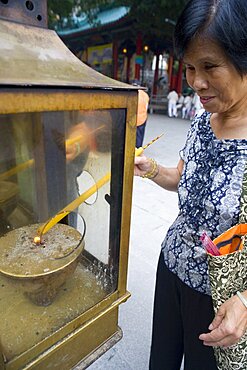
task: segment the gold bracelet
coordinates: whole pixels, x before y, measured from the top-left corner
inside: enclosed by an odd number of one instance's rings
[[[157,176],[159,172],[159,168],[157,163],[153,158],[149,158],[150,161],[152,165],[152,167],[150,171],[141,176],[142,178],[153,179]]]

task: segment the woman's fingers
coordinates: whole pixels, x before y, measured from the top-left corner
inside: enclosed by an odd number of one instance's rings
[[[213,321],[209,326],[210,333],[204,333],[199,336],[199,339],[202,340],[204,345],[209,346],[218,346],[227,347],[232,345],[238,342],[245,332],[247,327],[247,311],[245,307],[238,300],[236,296],[231,297],[231,298],[221,305]]]

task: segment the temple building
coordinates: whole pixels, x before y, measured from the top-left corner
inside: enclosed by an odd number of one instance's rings
[[[70,21],[66,20],[55,29],[63,41],[77,57],[98,71],[108,76],[121,81],[129,83],[135,82],[147,87],[151,95],[162,94],[166,94],[168,90],[175,88],[179,93],[182,88],[182,61],[177,61],[173,59],[172,33],[174,25],[173,21],[168,18],[164,18],[164,27],[167,27],[167,31],[164,37],[158,38],[143,32],[137,21],[130,12],[130,8],[124,6],[114,7],[110,6],[96,12],[93,22],[89,21],[87,16],[83,15],[79,17],[75,15]]]

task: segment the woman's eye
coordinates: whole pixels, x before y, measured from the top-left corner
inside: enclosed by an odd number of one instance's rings
[[[216,67],[215,65],[205,65],[205,69],[208,70],[212,69]]]
[[[193,66],[187,65],[186,66],[186,70],[188,70],[193,71],[195,68]]]

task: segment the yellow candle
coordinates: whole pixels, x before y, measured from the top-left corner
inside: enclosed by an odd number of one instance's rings
[[[82,139],[82,135],[78,136],[77,136],[67,139],[65,143],[66,145],[66,147],[76,143],[80,143],[80,142]],[[88,132],[88,135],[91,136],[91,135],[105,127],[105,125],[101,125],[101,126],[93,130]]]
[[[143,153],[145,149],[155,142],[164,135],[163,132],[162,134],[158,136],[143,146],[144,147],[135,148],[135,156],[139,156]]]
[[[16,166],[5,172],[0,174],[0,180],[5,180],[7,178],[12,176],[21,171],[25,170],[27,168],[31,167],[34,163],[34,159],[31,159],[27,161]]]
[[[3,180],[7,179],[7,178],[12,176],[34,165],[34,159],[31,159],[18,165],[12,168],[11,169],[0,174],[0,181]],[[65,143],[66,147],[67,147],[76,143],[79,143],[81,139],[81,136],[77,136],[66,140]],[[101,125],[101,126],[95,129],[90,132],[90,135],[103,128],[104,126],[105,125]]]
[[[76,143],[80,141],[81,140],[81,136],[76,136],[76,137],[69,139],[68,138],[65,142],[66,147]]]
[[[62,219],[75,209],[82,203],[92,195],[100,188],[104,185],[109,181],[110,181],[110,173],[109,171],[106,175],[99,180],[91,187],[82,194],[68,205],[59,212],[52,218],[47,222],[40,227],[37,232],[40,237],[47,232],[56,224]],[[135,149],[135,156],[137,156],[141,155],[146,148],[160,138],[163,134],[154,139],[144,146]]]
[[[110,173],[109,171],[106,175],[99,180],[91,187],[83,193],[77,198],[64,208],[62,210],[46,223],[39,228],[38,231],[38,235],[42,236],[44,234],[49,230],[62,219],[75,209],[82,203],[92,195],[100,188],[107,183],[110,179]]]

